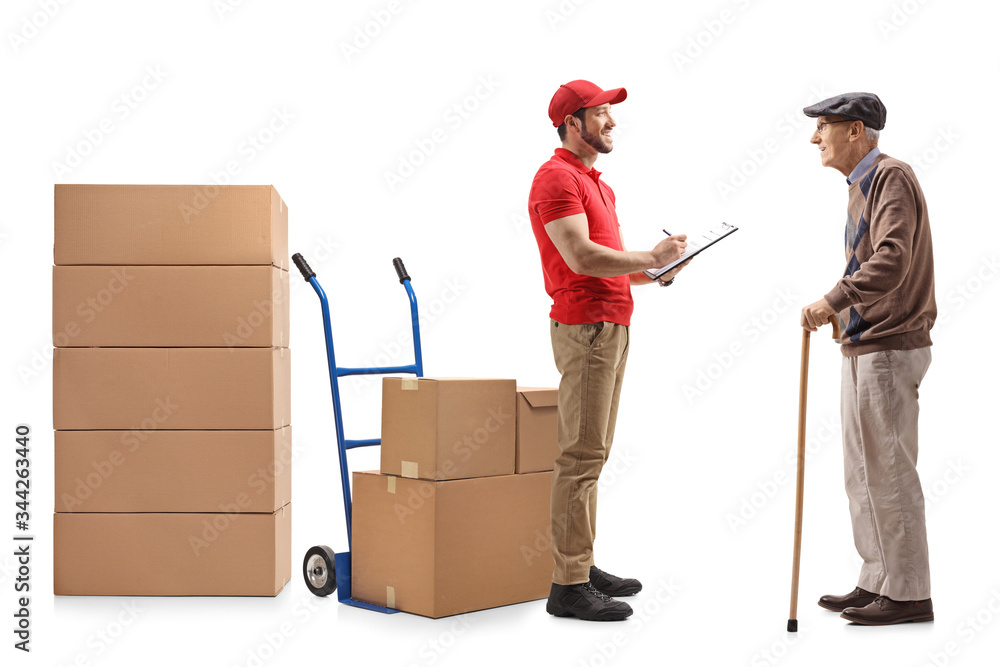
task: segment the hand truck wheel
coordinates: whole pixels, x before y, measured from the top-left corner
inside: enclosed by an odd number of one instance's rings
[[[325,597],[336,590],[336,573],[333,550],[326,546],[318,545],[311,548],[307,551],[303,563],[303,575],[308,589],[316,596]]]

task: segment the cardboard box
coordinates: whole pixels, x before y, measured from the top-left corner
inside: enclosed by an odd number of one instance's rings
[[[514,470],[514,451],[516,424],[515,381],[509,379],[415,378],[388,377],[383,379],[381,452],[380,467],[382,473],[413,478],[440,480],[512,474]]]
[[[289,273],[269,266],[192,266],[178,267],[156,266],[55,266],[53,270],[53,342],[57,347],[287,347],[289,340]]]
[[[431,482],[366,472],[353,473],[352,597],[360,600],[434,618],[548,597],[554,568],[550,548],[550,493],[552,472]]]
[[[53,587],[55,595],[164,595],[274,596],[279,593],[291,576],[291,507],[289,503],[274,513],[260,514],[238,513],[58,513],[54,515]]]
[[[560,452],[557,436],[558,418],[557,414],[558,398],[558,389],[517,387],[517,427],[515,473],[523,473],[553,470],[555,459],[559,456]]]
[[[56,430],[131,430],[139,436],[155,430],[246,429],[274,430],[290,424],[290,352],[286,348],[55,348],[53,363],[53,423]]]
[[[129,431],[55,431],[55,510],[59,512],[219,512],[234,503],[244,512],[273,512],[291,501],[291,430],[289,426],[275,431],[156,431],[140,434]]]
[[[96,185],[56,184],[54,205],[55,233],[55,265],[273,265],[286,270],[289,266],[287,237],[288,209],[272,185]]]

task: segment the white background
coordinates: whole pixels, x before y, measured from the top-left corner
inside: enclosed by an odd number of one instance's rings
[[[5,289],[2,429],[9,447],[4,479],[12,480],[14,426],[25,422],[33,428],[32,654],[12,649],[13,548],[2,548],[4,664],[132,664],[287,665],[316,661],[382,665],[617,664],[833,665],[854,662],[900,665],[992,665],[1000,648],[1000,575],[996,568],[996,284],[995,143],[998,63],[995,3],[890,1],[646,3],[602,0],[362,2],[69,2],[14,0],[4,3],[2,59],[4,150],[0,253]],[[545,111],[558,84],[577,78],[629,89],[628,100],[615,108],[616,149],[595,164],[617,195],[619,216],[630,247],[649,246],[665,227],[677,233],[727,220],[742,230],[691,264],[670,289],[637,288],[632,343],[615,447],[602,483],[597,562],[609,571],[640,577],[646,585],[628,622],[609,626],[550,618],[541,601],[435,621],[405,614],[383,616],[311,597],[300,578],[301,556],[316,542],[346,549],[318,304],[311,290],[293,275],[292,316],[294,463],[293,580],[277,598],[54,598],[51,593],[52,460],[50,295],[53,183],[209,183],[234,162],[233,183],[274,184],[290,208],[290,249],[308,256],[333,302],[335,339],[342,364],[409,361],[392,343],[408,326],[407,302],[390,266],[391,257],[404,258],[421,303],[427,375],[513,377],[526,386],[557,383],[547,331],[548,305],[525,205],[531,178],[558,143]],[[855,627],[814,605],[819,595],[853,589],[858,570],[843,487],[838,409],[840,354],[827,329],[813,337],[808,429],[810,440],[798,636],[786,634],[793,512],[800,308],[823,295],[842,273],[846,186],[840,173],[822,168],[801,108],[821,97],[854,90],[877,91],[889,110],[880,148],[917,167],[933,226],[939,319],[932,333],[934,360],[921,390],[920,465],[926,500],[936,622],[883,628]],[[348,436],[373,438],[379,427],[378,383],[345,384]],[[12,482],[7,482],[1,532],[13,534]],[[373,451],[351,457],[354,468],[375,467]],[[386,172],[403,176],[390,188]]]

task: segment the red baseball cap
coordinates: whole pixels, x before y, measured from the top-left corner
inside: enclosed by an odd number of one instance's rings
[[[558,127],[563,123],[566,116],[572,114],[581,108],[597,106],[607,103],[614,104],[620,103],[626,99],[627,93],[624,88],[617,88],[605,91],[591,82],[584,80],[575,80],[560,86],[552,98],[548,112],[554,126]]]

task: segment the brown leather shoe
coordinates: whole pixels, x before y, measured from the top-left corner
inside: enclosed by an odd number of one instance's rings
[[[875,593],[871,593],[857,586],[852,592],[842,596],[828,595],[822,596],[818,602],[819,606],[831,611],[842,612],[846,609],[852,607],[864,607],[874,601],[879,596]]]
[[[921,622],[934,620],[933,608],[931,598],[915,601],[896,601],[883,596],[878,596],[873,602],[864,607],[851,607],[844,610],[841,617],[852,622],[865,625],[887,625],[908,622]]]

